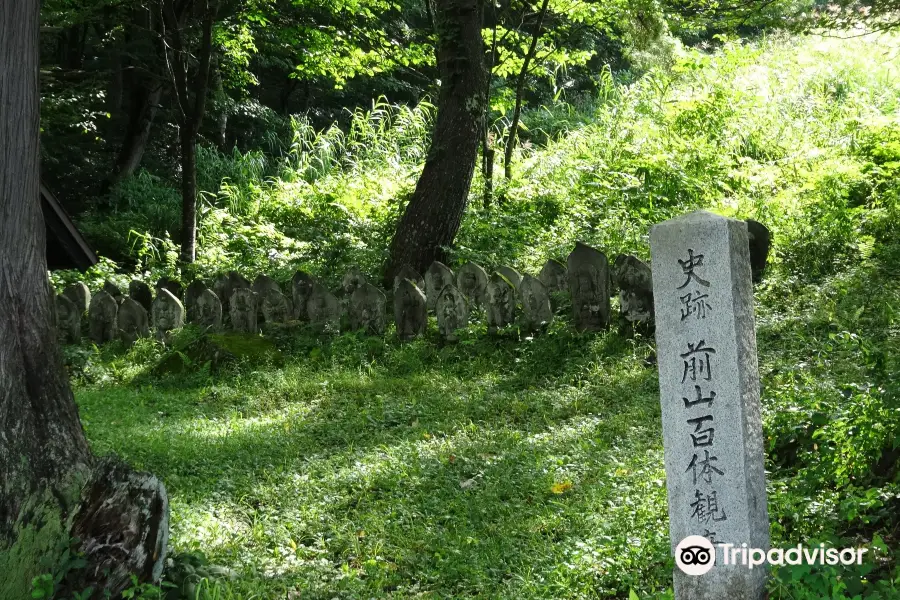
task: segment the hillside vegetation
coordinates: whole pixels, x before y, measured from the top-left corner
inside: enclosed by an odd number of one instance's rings
[[[411,344],[353,334],[275,336],[284,363],[251,362],[220,373],[198,363],[176,377],[150,374],[165,350],[149,339],[126,351],[116,344],[66,348],[82,420],[96,452],[112,452],[165,480],[172,502],[173,565],[166,577],[180,587],[206,577],[192,592],[203,598],[630,598],[670,598],[671,578],[657,375],[651,361],[653,340],[615,328],[602,334],[575,334],[564,312],[547,332],[531,337],[512,329],[492,338],[475,322],[458,345],[442,345],[435,332]],[[598,72],[601,93],[525,112],[522,152],[513,176],[484,207],[478,175],[452,258],[535,273],[548,257],[564,257],[579,239],[613,256],[622,251],[649,257],[647,235],[652,224],[698,208],[766,223],[775,237],[766,280],[755,289],[773,545],[831,544],[876,547],[877,560],[858,567],[801,567],[774,573],[771,598],[900,598],[900,486],[896,461],[900,439],[900,303],[897,176],[900,171],[900,38],[885,35],[848,39],[821,37],[726,41],[710,53],[674,48],[671,61],[639,76]],[[295,119],[291,141],[273,142],[273,153],[226,154],[200,148],[199,179],[203,195],[196,272],[205,277],[230,268],[287,279],[299,267],[332,284],[354,263],[377,279],[396,219],[418,176],[434,111],[428,103],[405,109],[376,100],[369,111],[356,111],[350,129],[319,132]],[[144,172],[115,188],[111,215],[82,219],[81,227],[109,253],[127,253],[138,277],[177,275],[177,248],[164,236],[180,209],[178,190]],[[86,276],[91,286],[129,279],[106,261]],[[54,274],[60,286],[78,275]]]

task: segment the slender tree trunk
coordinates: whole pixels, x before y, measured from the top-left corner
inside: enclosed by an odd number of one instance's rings
[[[489,129],[485,124],[485,130],[482,137],[482,173],[484,181],[483,200],[483,205],[486,209],[491,206],[493,199],[493,173],[495,152],[491,145],[491,137]]]
[[[426,16],[429,25],[433,31],[435,28],[434,12],[432,8],[432,0],[423,0]]]
[[[482,128],[482,174],[484,182],[483,199],[484,208],[489,208],[492,202],[493,194],[493,181],[494,153],[491,143],[490,125],[491,105],[491,90],[492,76],[496,54],[497,42],[497,27],[496,16],[494,16],[492,30],[492,39],[486,73],[484,108],[484,122]]]
[[[94,23],[93,30],[99,40],[104,40],[104,61],[110,74],[106,100],[107,112],[112,116],[108,121],[116,126],[120,126],[124,102],[124,71],[127,61],[124,56],[124,49],[129,40],[128,27],[125,27],[123,32],[114,31],[118,22],[116,12],[111,6],[105,6],[102,10],[103,18],[99,21]]]
[[[485,73],[483,44],[481,30],[483,15],[479,0],[437,0],[435,12],[438,66],[441,79],[435,128],[426,162],[413,195],[400,221],[390,246],[390,253],[384,279],[392,282],[395,273],[406,263],[422,273],[434,260],[445,260],[445,248],[452,244],[464,213],[475,165],[483,122]]]
[[[177,3],[172,0],[162,0],[161,9],[162,13],[160,39],[163,44],[163,52],[167,53],[176,101],[176,117],[179,123],[182,160],[182,227],[180,261],[186,265],[194,262],[196,255],[196,146],[200,126],[205,116],[210,77],[212,50],[212,29],[218,10],[218,1],[203,0],[200,43],[197,71],[190,80],[195,86],[189,86],[188,51],[183,31],[194,7],[191,3]]]
[[[279,107],[280,105],[280,113],[285,116],[289,116],[291,114],[290,105],[290,100],[292,95],[296,90],[299,84],[299,80],[292,78],[287,80],[281,89]],[[308,91],[308,82],[304,82],[304,96]]]
[[[123,111],[124,79],[123,73],[124,67],[121,50],[116,47],[111,50],[108,55],[110,74],[110,78],[107,90],[107,96],[106,101],[107,111],[112,117],[111,121],[118,124],[120,120],[120,116]]]
[[[196,172],[196,147],[200,126],[205,116],[210,75],[210,67],[212,48],[211,31],[216,12],[207,5],[204,19],[198,70],[192,106],[184,117],[181,136],[182,166],[182,196],[183,200],[181,262],[185,264],[192,264],[196,257],[196,209],[197,195]],[[186,93],[184,105],[190,104]]]
[[[190,125],[182,127],[181,137],[182,201],[182,226],[181,261],[187,264],[193,263],[196,256],[195,244],[196,240],[196,199],[197,195],[196,174],[196,140]]]
[[[164,486],[152,476],[137,474],[113,461],[99,463],[92,459],[56,342],[54,297],[47,276],[45,228],[39,201],[39,91],[38,0],[0,2],[0,121],[0,345],[0,571],[0,599],[31,598],[31,578],[58,568],[62,550],[75,536],[80,540],[74,550],[84,554],[87,566],[74,575],[79,586],[85,584],[117,594],[130,583],[130,573],[136,573],[140,581],[158,580],[164,563],[168,532],[168,506]]]
[[[225,152],[227,147],[227,140],[226,136],[227,132],[228,114],[228,98],[224,89],[224,85],[218,60],[213,60],[210,69],[210,75],[213,79],[214,101],[214,105],[216,109],[215,120],[216,120],[215,141],[216,145],[220,151]]]
[[[86,23],[69,27],[63,30],[59,35],[57,48],[58,64],[65,69],[74,70],[79,70],[83,67],[84,53],[88,27]]]
[[[536,53],[537,43],[541,34],[544,19],[548,9],[549,0],[542,0],[532,38],[521,69],[517,79],[516,88],[514,112],[509,126],[505,150],[504,163],[504,176],[508,181],[512,176],[512,156],[517,140],[517,135],[523,102],[524,88],[531,63]]]
[[[120,57],[119,62],[122,69],[122,86],[125,96],[125,108],[124,123],[120,125],[125,131],[113,171],[109,183],[114,184],[134,174],[140,165],[151,133],[153,122],[160,106],[163,84],[159,77],[161,57],[153,34],[156,26],[153,12],[145,7],[136,7],[131,11],[129,24],[125,27],[122,49],[115,49],[119,54],[126,49],[136,57],[131,57],[123,64]],[[139,61],[137,56],[146,57]]]

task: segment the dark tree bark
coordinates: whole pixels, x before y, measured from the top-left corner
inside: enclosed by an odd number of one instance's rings
[[[287,116],[291,114],[290,106],[290,101],[291,97],[299,85],[299,80],[295,78],[288,78],[285,82],[282,88],[281,88],[279,105],[281,114]],[[308,94],[309,83],[304,81],[304,94]]]
[[[516,83],[515,105],[513,115],[509,125],[504,158],[504,176],[508,181],[512,176],[512,156],[517,140],[517,135],[521,113],[525,85],[529,71],[530,65],[536,54],[537,43],[542,32],[543,22],[548,9],[549,0],[542,0],[532,37]]]
[[[117,158],[115,172],[111,182],[115,183],[133,175],[140,165],[149,139],[154,118],[159,107],[163,85],[159,81],[148,80],[138,84],[133,90],[129,103],[129,112],[125,135]]]
[[[196,220],[196,199],[197,195],[196,174],[196,135],[188,126],[182,126],[180,134],[181,168],[182,214],[181,261],[186,264],[192,264],[195,259]]]
[[[97,589],[121,590],[129,581],[125,571],[140,573],[144,582],[160,575],[167,540],[168,506],[164,488],[154,477],[137,474],[120,465],[115,469],[95,463],[83,432],[56,341],[54,298],[47,276],[44,224],[39,201],[39,169],[38,0],[22,0],[0,3],[0,142],[0,360],[0,572],[0,598],[30,598],[31,579],[49,569],[40,561],[58,559],[60,543],[68,543],[77,530],[89,565],[82,578]],[[120,517],[114,524],[108,519],[90,520],[87,498],[91,496]]]
[[[425,0],[423,1],[427,21],[430,26],[433,31],[435,28],[434,12],[432,8],[432,0]]]
[[[484,88],[486,77],[481,29],[483,17],[480,0],[436,0],[435,18],[437,37],[437,60],[441,81],[435,126],[428,155],[413,195],[400,221],[390,246],[390,254],[385,272],[385,281],[392,282],[396,272],[406,263],[422,273],[434,260],[445,260],[445,248],[453,243],[465,210],[477,156],[484,116]]]
[[[118,48],[113,48],[108,54],[110,76],[107,91],[106,105],[107,111],[114,117],[110,120],[114,122],[119,122],[118,116],[123,112],[124,98],[124,63],[122,57],[122,51]]]
[[[63,371],[54,337],[50,289],[46,274],[45,233],[39,199],[39,98],[38,75],[38,0],[0,3],[0,87],[0,250],[0,384],[0,516],[1,531],[8,537],[12,520],[35,489],[41,485],[57,483],[73,466],[86,465],[89,460],[89,450],[79,422],[73,398]]]
[[[114,184],[132,175],[140,165],[149,140],[154,120],[159,108],[163,89],[160,56],[156,43],[152,38],[156,17],[151,10],[138,5],[131,12],[130,24],[126,28],[123,44],[124,48],[117,53],[128,50],[128,61],[123,63],[119,58],[122,73],[120,78],[123,95],[127,95],[124,119],[118,119],[125,131],[109,184]]]
[[[211,66],[211,76],[213,77],[214,85],[215,103],[217,110],[215,117],[216,121],[215,138],[215,142],[220,151],[225,152],[227,148],[228,99],[225,90],[218,61],[214,61],[215,65]]]
[[[161,38],[165,43],[164,51],[167,55],[176,103],[175,115],[180,129],[182,181],[182,224],[180,261],[185,264],[193,263],[196,256],[196,147],[200,126],[206,113],[206,102],[209,88],[212,48],[212,29],[219,3],[207,0],[197,0],[193,2],[180,2],[176,0],[161,0],[162,24],[163,29]],[[192,16],[192,11],[199,8],[201,15],[201,30],[196,71],[191,73],[189,61],[191,57],[185,38],[186,28]]]
[[[497,44],[497,22],[496,15],[493,16],[491,44],[486,71],[485,91],[482,133],[482,174],[484,182],[483,199],[484,208],[488,208],[492,204],[493,192],[493,174],[495,153],[491,143],[490,127],[492,74],[496,58]]]
[[[112,118],[108,120],[117,125],[119,121],[117,117],[123,112],[124,96],[124,72],[126,61],[124,57],[125,50],[124,43],[128,42],[128,37],[114,31],[118,25],[117,12],[112,6],[105,6],[102,10],[103,17],[97,21],[93,23],[93,30],[98,40],[102,40],[101,46],[104,50],[103,60],[109,72],[109,82],[107,88],[106,107]]]
[[[60,32],[58,39],[57,50],[57,61],[63,68],[71,70],[78,70],[82,69],[84,62],[84,54],[88,31],[88,27],[87,23],[80,24],[68,27]]]

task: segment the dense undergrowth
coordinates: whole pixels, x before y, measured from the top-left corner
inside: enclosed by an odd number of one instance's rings
[[[131,349],[78,347],[66,349],[84,425],[97,452],[115,452],[166,481],[173,506],[174,573],[185,573],[191,560],[227,566],[239,577],[212,579],[201,598],[447,597],[561,598],[666,597],[671,582],[658,392],[651,340],[614,330],[598,335],[573,333],[564,313],[548,332],[530,337],[512,329],[493,339],[476,323],[457,345],[441,345],[435,333],[410,344],[349,333],[328,339],[306,334],[275,336],[284,365],[249,364],[220,373],[196,364],[191,373],[161,378],[147,373],[163,350],[147,339]],[[606,73],[600,96],[533,112],[525,119],[533,144],[520,152],[514,179],[499,186],[494,204],[483,206],[478,178],[453,258],[535,271],[548,256],[563,257],[578,238],[614,254],[626,250],[647,258],[650,225],[700,207],[770,225],[775,240],[769,273],[757,290],[757,319],[773,544],[867,545],[876,558],[860,567],[783,568],[771,578],[771,598],[900,598],[900,486],[898,482],[900,309],[897,172],[900,167],[900,43],[895,37],[776,39],[747,44],[728,43],[713,55],[685,51],[670,69],[655,69],[628,86]],[[282,156],[201,154],[205,190],[198,269],[202,275],[233,267],[281,276],[302,267],[331,282],[352,263],[377,274],[398,209],[413,187],[432,108],[400,109],[379,105],[355,118],[352,132],[314,135],[298,121],[294,142]],[[176,193],[146,174],[122,185],[114,199],[118,217],[81,223],[95,240],[131,254],[139,273],[175,274],[174,253],[161,232],[178,218]],[[95,285],[108,275],[108,264],[88,275]],[[121,235],[134,227],[143,237]]]

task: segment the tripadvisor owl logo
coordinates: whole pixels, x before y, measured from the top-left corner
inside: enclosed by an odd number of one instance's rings
[[[686,537],[680,541],[675,550],[675,558],[676,564],[680,570],[689,575],[702,575],[708,572],[714,566],[716,558],[716,552],[712,543],[707,538],[696,535]]]
[[[868,548],[826,548],[824,543],[820,543],[818,548],[805,546],[801,544],[790,548],[772,548],[768,550],[753,548],[748,548],[748,544],[744,543],[738,548],[732,543],[717,543],[718,547],[722,548],[723,560],[722,567],[744,566],[751,570],[766,564],[778,566],[807,564],[832,565],[861,565]],[[716,562],[716,551],[712,542],[703,536],[691,535],[681,540],[675,550],[675,560],[679,569],[686,574],[694,576],[702,575],[710,571]]]

